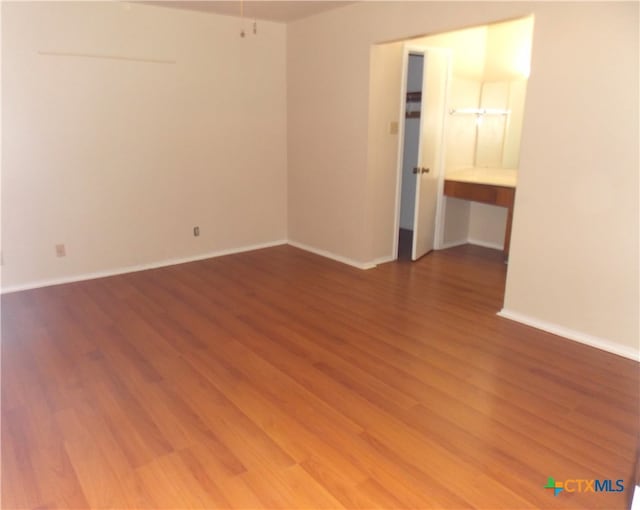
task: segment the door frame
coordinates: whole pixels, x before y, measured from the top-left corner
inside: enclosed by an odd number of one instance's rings
[[[415,44],[405,43],[403,47],[401,84],[400,85],[400,110],[398,122],[398,143],[396,169],[396,188],[394,228],[392,245],[393,261],[398,259],[398,239],[400,223],[400,216],[402,185],[402,179],[405,133],[406,93],[409,58],[410,53],[425,56],[425,53],[430,50],[442,52],[448,54],[449,62],[445,88],[445,114],[442,121],[443,145],[446,145],[447,135],[447,115],[450,93],[452,69],[452,53],[450,49],[416,45]],[[444,218],[445,214],[443,194],[444,190],[445,159],[446,147],[443,147],[439,154],[438,163],[439,169],[435,224],[434,245],[435,250],[442,249],[444,242]],[[420,143],[418,150],[418,158],[420,158],[422,148]]]

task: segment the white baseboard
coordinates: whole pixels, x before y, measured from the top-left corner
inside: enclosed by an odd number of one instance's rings
[[[373,264],[377,266],[378,265],[396,261],[398,257],[389,256],[385,256],[387,257],[383,257],[373,260]]]
[[[636,361],[640,361],[640,349],[636,349],[618,344],[605,339],[593,336],[552,323],[544,321],[516,312],[508,310],[503,308],[497,315],[507,319],[515,321],[565,338],[574,341],[612,353]]]
[[[468,240],[459,240],[461,241],[457,241],[443,242],[438,249],[440,250],[447,249],[468,244]]]
[[[633,493],[630,510],[640,510],[640,483],[635,485],[633,489]],[[640,469],[640,467],[636,467],[636,471]]]
[[[469,238],[467,241],[468,244],[472,244],[478,246],[494,249],[501,251],[502,251],[504,247],[502,243],[496,243],[488,242],[481,240]]]
[[[335,254],[331,252],[320,249],[298,242],[289,240],[288,244],[292,246],[315,254],[327,258],[346,264],[359,269],[365,270],[374,268],[377,265],[373,262],[364,263]]]
[[[100,278],[176,265],[228,255],[245,252],[282,245],[287,244],[287,240],[278,240],[278,241],[263,243],[235,248],[211,252],[188,257],[171,259],[145,264],[135,265],[95,272],[37,281],[1,288],[0,293],[2,294],[56,285]]]
[[[494,249],[502,251],[503,249],[503,245],[498,243],[493,243],[475,239],[470,238],[463,240],[446,242],[441,244],[442,245],[436,249],[446,249],[468,244]]]

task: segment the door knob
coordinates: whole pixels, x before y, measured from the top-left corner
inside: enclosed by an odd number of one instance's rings
[[[423,168],[425,167],[421,168],[421,172],[422,174],[426,173],[429,173],[430,172],[430,168]]]
[[[418,174],[420,172],[420,168],[416,167],[414,167],[413,170],[413,174]]]

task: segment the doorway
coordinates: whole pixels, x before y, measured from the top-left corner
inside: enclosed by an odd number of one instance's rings
[[[425,97],[416,104],[415,83],[420,52],[412,50],[446,51],[451,55],[445,101],[445,113],[442,122],[442,135],[438,144],[440,165],[434,165],[441,174],[432,181],[436,193],[430,203],[435,220],[428,223],[434,238],[426,251],[470,243],[501,250],[508,250],[506,233],[511,226],[507,207],[475,199],[444,195],[444,180],[476,179],[479,185],[505,186],[516,189],[519,151],[534,18],[528,17],[403,41],[404,51],[411,48],[398,72],[406,75],[399,81],[403,105],[399,119],[402,130],[398,147],[396,202],[398,223],[393,231],[395,254],[399,260],[416,260],[414,247],[417,233],[424,233],[427,223],[417,227],[407,210],[421,207],[420,200],[412,204],[413,198],[421,193],[411,186],[425,184],[424,179],[415,179],[411,172],[433,167],[424,163],[419,154],[416,165],[415,142],[417,136],[419,148],[424,137]],[[423,81],[429,78],[428,58],[422,63]],[[412,119],[411,115],[420,115],[420,119]],[[412,256],[407,255],[411,246]]]
[[[420,119],[422,104],[422,89],[424,58],[423,54],[414,53],[408,54],[407,77],[405,90],[406,98],[406,106],[404,118],[404,133],[402,157],[401,184],[400,213],[398,236],[398,249],[397,256],[398,260],[411,260],[414,236],[414,226],[416,186],[416,178],[412,170],[418,166],[420,130]]]
[[[398,143],[398,154],[402,154],[402,159],[398,164],[398,184],[399,190],[396,207],[396,259],[415,261],[436,248],[436,229],[438,222],[443,170],[443,148],[444,124],[451,53],[446,49],[404,45],[402,50],[403,56],[401,98],[401,122],[403,127]]]

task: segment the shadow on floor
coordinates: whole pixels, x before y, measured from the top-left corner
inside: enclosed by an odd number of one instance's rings
[[[398,261],[411,261],[411,257],[413,237],[413,231],[405,229],[399,229],[398,254]]]

